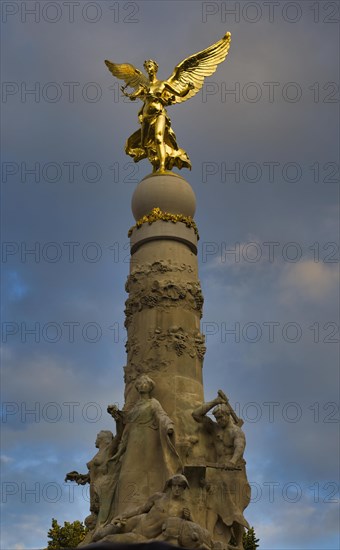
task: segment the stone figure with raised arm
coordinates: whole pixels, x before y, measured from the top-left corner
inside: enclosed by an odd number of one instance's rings
[[[85,523],[91,531],[106,523],[109,519],[112,502],[112,494],[111,489],[113,474],[110,461],[117,449],[118,443],[117,439],[113,435],[111,431],[103,430],[98,433],[96,440],[95,445],[98,450],[94,457],[87,463],[88,474],[79,474],[76,470],[66,474],[65,481],[73,481],[80,485],[90,484],[90,510],[91,514],[86,518]],[[84,544],[91,540],[91,534],[85,538]]]
[[[230,541],[232,534],[235,540],[237,549],[242,550],[243,546],[242,539],[245,527],[249,529],[249,525],[242,513],[250,501],[250,487],[247,480],[243,455],[246,444],[245,436],[240,426],[242,422],[236,415],[231,407],[227,398],[220,389],[218,395],[214,400],[204,403],[193,411],[192,415],[195,420],[203,425],[212,438],[215,451],[215,457],[216,463],[207,463],[207,528],[213,535],[218,523],[224,525],[224,536]],[[216,421],[206,415],[211,409]],[[229,546],[234,550],[235,546]]]
[[[166,110],[167,106],[185,101],[193,96],[202,88],[205,77],[210,76],[215,72],[218,64],[224,61],[229,49],[231,37],[229,31],[219,41],[202,51],[190,56],[177,65],[168,80],[158,80],[156,76],[159,64],[152,60],[145,61],[144,66],[148,77],[129,63],[119,64],[106,60],[105,63],[112,74],[116,77],[125,81],[126,85],[121,88],[124,95],[132,100],[140,99],[144,104],[138,115],[141,128],[129,137],[125,146],[125,151],[137,162],[147,157],[153,166],[153,170],[163,172],[171,169],[175,166],[180,169],[184,167],[191,169],[190,159],[185,151],[178,147],[175,135],[171,127],[171,122]],[[126,87],[135,88],[131,94],[126,92]]]

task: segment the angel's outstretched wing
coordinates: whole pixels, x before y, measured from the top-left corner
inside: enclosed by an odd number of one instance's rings
[[[149,82],[148,78],[138,69],[137,69],[132,65],[127,63],[119,64],[113,63],[105,59],[105,63],[111,73],[116,77],[125,81],[127,87],[128,86],[136,89],[140,86],[148,86]]]
[[[189,57],[176,66],[171,76],[167,81],[172,87],[180,93],[186,90],[190,82],[195,86],[183,97],[176,96],[172,102],[173,103],[183,102],[192,97],[202,88],[205,77],[210,76],[215,72],[218,64],[224,61],[230,47],[231,35],[228,31],[219,41],[204,50]]]

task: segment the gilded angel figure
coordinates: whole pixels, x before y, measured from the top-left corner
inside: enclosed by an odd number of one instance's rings
[[[143,105],[138,114],[141,127],[128,138],[124,150],[137,162],[145,158],[149,160],[153,166],[153,171],[163,172],[171,169],[175,166],[180,169],[184,167],[191,169],[191,162],[186,152],[178,146],[175,134],[171,127],[171,122],[166,110],[167,106],[185,101],[191,98],[202,88],[205,77],[210,76],[215,72],[218,64],[224,61],[230,46],[231,35],[228,31],[219,41],[202,51],[190,56],[176,66],[170,77],[166,80],[157,80],[158,64],[152,60],[145,61],[144,66],[148,77],[129,63],[116,64],[106,60],[105,63],[112,74],[116,77],[125,81],[125,86],[121,87],[123,94],[133,101],[139,99],[143,101]],[[127,87],[135,89],[132,93],[125,92]]]

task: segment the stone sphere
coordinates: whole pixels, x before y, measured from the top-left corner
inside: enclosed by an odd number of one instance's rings
[[[154,208],[159,207],[162,211],[176,214],[180,214],[193,217],[196,209],[196,200],[194,192],[191,186],[184,178],[177,174],[172,172],[159,173],[149,174],[139,183],[132,196],[132,211],[136,221],[148,213]]]

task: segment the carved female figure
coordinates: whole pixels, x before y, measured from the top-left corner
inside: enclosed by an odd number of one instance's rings
[[[180,169],[184,167],[191,168],[190,160],[186,152],[177,145],[176,137],[171,127],[171,123],[166,110],[167,106],[184,101],[194,96],[202,87],[205,77],[210,76],[215,72],[218,64],[224,61],[229,49],[231,37],[230,33],[226,33],[219,41],[205,49],[187,58],[177,65],[173,72],[167,80],[157,80],[156,75],[159,65],[153,60],[146,60],[143,67],[147,70],[148,77],[132,65],[128,63],[119,64],[106,60],[105,64],[114,76],[124,80],[126,85],[120,89],[131,100],[139,99],[143,101],[143,106],[138,115],[139,121],[142,127],[129,137],[126,143],[125,150],[128,155],[132,156],[135,162],[147,157],[153,166],[154,171],[161,171],[170,170],[175,166]],[[124,91],[127,87],[135,88],[131,94]]]
[[[182,471],[182,464],[174,445],[174,424],[168,416],[157,399],[150,396],[154,386],[154,381],[146,375],[141,375],[137,380],[135,386],[139,394],[139,398],[132,408],[126,412],[122,411],[125,426],[117,452],[112,459],[119,469],[119,477],[115,499],[115,512],[120,514],[131,508],[144,502],[151,495],[160,489],[171,475]]]
[[[85,523],[89,527],[90,531],[83,542],[85,544],[91,541],[92,531],[99,528],[109,520],[112,503],[112,489],[114,486],[114,475],[112,471],[112,464],[110,460],[117,449],[117,438],[114,437],[111,431],[103,430],[98,433],[95,444],[99,451],[94,456],[87,464],[88,474],[80,474],[76,471],[69,472],[66,476],[65,481],[73,481],[80,485],[90,484],[90,510],[91,514],[86,518]]]
[[[112,498],[109,488],[109,476],[111,473],[109,468],[110,464],[109,461],[112,457],[117,447],[116,441],[111,431],[106,430],[102,430],[97,436],[95,444],[99,451],[96,454],[87,464],[90,480],[90,511],[97,516],[97,526],[106,522],[109,515]]]
[[[171,98],[180,97],[184,97],[195,86],[189,82],[184,91],[179,93],[167,81],[161,81],[156,78],[156,74],[158,69],[158,64],[152,60],[146,60],[144,65],[149,77],[149,85],[141,84],[137,91],[130,94],[123,92],[129,99],[134,100],[138,98],[145,102],[138,114],[138,118],[142,128],[129,137],[126,143],[125,149],[128,154],[134,158],[135,162],[147,157],[154,167],[163,172],[166,168],[171,170],[173,163],[179,168],[185,167],[191,168],[190,160],[185,151],[179,148],[177,144],[176,137],[171,127],[171,122],[165,107],[172,103]]]

